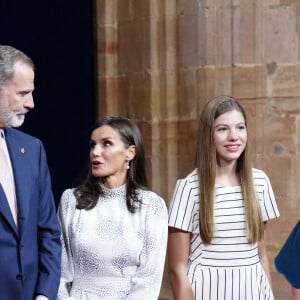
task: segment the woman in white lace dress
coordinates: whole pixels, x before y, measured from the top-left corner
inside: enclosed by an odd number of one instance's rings
[[[242,107],[234,98],[227,96],[219,96],[208,102],[204,107],[199,119],[198,141],[196,157],[196,169],[185,178],[177,181],[173,197],[169,209],[169,231],[168,262],[172,289],[175,299],[195,300],[268,300],[273,299],[268,259],[264,242],[264,235],[265,223],[272,218],[277,218],[279,214],[270,182],[266,174],[262,171],[251,167],[247,129],[246,116]]]
[[[61,278],[58,296],[58,300],[72,299],[77,300],[95,300],[99,299],[112,300],[139,300],[143,299],[156,300],[159,294],[163,273],[167,240],[168,219],[166,206],[164,200],[156,194],[148,190],[146,176],[144,151],[141,134],[135,123],[125,117],[107,116],[98,121],[91,133],[90,158],[90,169],[86,179],[74,189],[66,189],[61,198],[58,213],[62,229],[62,242],[63,246]]]

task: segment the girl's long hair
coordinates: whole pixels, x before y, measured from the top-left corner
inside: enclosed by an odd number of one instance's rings
[[[214,210],[215,186],[217,163],[217,153],[214,141],[214,121],[221,115],[232,110],[236,110],[242,113],[247,127],[247,121],[245,112],[243,108],[233,97],[227,96],[219,96],[214,98],[205,105],[200,115],[198,126],[197,147],[195,160],[195,164],[198,172],[199,188],[199,226],[201,238],[205,244],[209,244],[213,238],[214,226]],[[241,183],[242,193],[244,201],[246,224],[246,232],[249,242],[252,243],[259,241],[263,235],[263,225],[260,206],[255,189],[253,181],[251,153],[250,152],[250,143],[247,142],[245,149],[238,159],[236,171],[239,177]]]
[[[92,129],[91,133],[96,129],[105,125],[109,126],[116,130],[120,135],[121,139],[127,149],[133,144],[136,148],[136,153],[134,158],[130,162],[130,167],[127,172],[126,195],[126,204],[129,211],[133,213],[141,206],[141,200],[138,196],[138,189],[148,189],[147,177],[146,176],[144,148],[141,133],[136,124],[131,120],[122,116],[105,116],[97,121]],[[99,196],[103,195],[103,191],[100,182],[101,178],[93,176],[91,170],[91,164],[89,164],[89,170],[87,176],[75,189],[74,193],[77,200],[77,209],[84,209],[88,210],[94,208],[98,202]]]

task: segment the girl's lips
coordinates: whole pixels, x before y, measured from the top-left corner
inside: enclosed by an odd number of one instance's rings
[[[230,151],[234,152],[239,150],[240,146],[241,145],[228,145],[224,147],[229,151]]]

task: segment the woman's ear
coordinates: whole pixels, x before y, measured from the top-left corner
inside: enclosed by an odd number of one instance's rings
[[[136,153],[136,147],[135,145],[131,145],[127,150],[127,158],[129,162],[131,160],[135,157]]]

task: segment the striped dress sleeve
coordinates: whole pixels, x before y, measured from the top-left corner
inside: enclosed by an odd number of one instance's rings
[[[193,224],[193,220],[198,217],[198,187],[197,172],[193,170],[186,178],[177,180],[174,190],[173,196],[169,208],[169,227],[173,227],[179,229],[190,232],[193,232],[194,228]]]
[[[273,190],[270,181],[268,177],[263,171],[256,169],[253,170],[254,182],[255,183],[258,193],[258,197],[260,201],[261,208],[263,221],[267,221],[271,219],[279,217],[280,215],[276,202]]]

